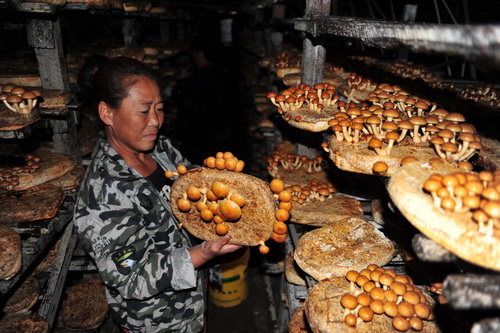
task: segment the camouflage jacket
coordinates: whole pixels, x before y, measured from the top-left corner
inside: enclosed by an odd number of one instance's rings
[[[81,243],[86,251],[94,260],[101,276],[107,287],[106,294],[111,311],[118,324],[132,332],[197,332],[202,330],[205,307],[202,271],[194,269],[188,249],[193,244],[186,232],[178,229],[178,223],[172,212],[169,200],[162,197],[150,181],[128,166],[117,152],[104,140],[99,140],[100,148],[88,168],[80,189],[75,209],[74,219]],[[190,165],[165,137],[160,137],[152,155],[158,164],[166,170],[174,170],[178,164]]]

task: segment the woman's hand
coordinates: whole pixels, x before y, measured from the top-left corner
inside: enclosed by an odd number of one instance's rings
[[[216,257],[216,256],[228,253],[233,252],[241,248],[241,246],[239,245],[228,244],[231,237],[229,234],[227,234],[213,241],[205,241],[201,244],[191,248],[188,250],[190,253],[194,267],[197,268],[199,267],[208,261]]]

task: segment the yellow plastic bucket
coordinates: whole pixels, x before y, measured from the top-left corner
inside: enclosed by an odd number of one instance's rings
[[[232,260],[221,263],[222,273],[222,286],[210,283],[208,289],[208,295],[211,302],[216,305],[222,307],[232,307],[241,304],[246,298],[248,294],[247,275],[247,271],[250,254],[249,248],[247,246],[243,252],[238,253],[239,255],[235,259],[231,257]]]

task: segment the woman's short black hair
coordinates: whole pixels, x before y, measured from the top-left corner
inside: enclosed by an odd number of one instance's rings
[[[128,96],[129,88],[143,78],[147,78],[159,85],[159,81],[156,72],[150,67],[135,59],[127,57],[118,57],[110,59],[103,56],[94,56],[87,59],[80,72],[78,78],[78,83],[80,92],[86,100],[91,101],[97,105],[101,100],[112,108],[119,108],[124,99]]]

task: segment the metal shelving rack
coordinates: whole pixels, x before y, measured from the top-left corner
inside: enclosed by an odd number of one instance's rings
[[[304,32],[302,56],[302,83],[311,84],[322,82],[326,55],[326,50],[323,45],[324,37],[340,37],[361,41],[364,45],[384,49],[406,48],[414,52],[429,53],[438,53],[462,58],[473,64],[481,61],[482,68],[500,69],[500,24],[463,25],[436,24],[378,20],[350,17],[330,16],[331,0],[306,0],[305,16],[294,20],[294,29]],[[460,267],[462,274],[448,275],[444,281],[443,292],[450,302],[451,308],[455,310],[492,311],[498,313],[490,318],[484,318],[472,324],[473,332],[498,332],[500,328],[500,319],[498,315],[500,295],[500,275],[495,272],[486,272],[478,268],[472,268],[436,243],[418,233],[412,240],[413,248],[418,258],[425,262],[442,263],[453,263]],[[289,317],[307,296],[307,291],[316,282],[307,276],[305,288],[288,283],[284,289],[287,293]],[[301,234],[292,223],[289,228],[289,237],[285,244],[286,253],[292,252]],[[307,153],[309,149],[298,143],[296,153]],[[404,262],[400,261],[393,263],[401,269]],[[427,246],[420,246],[425,242]]]

